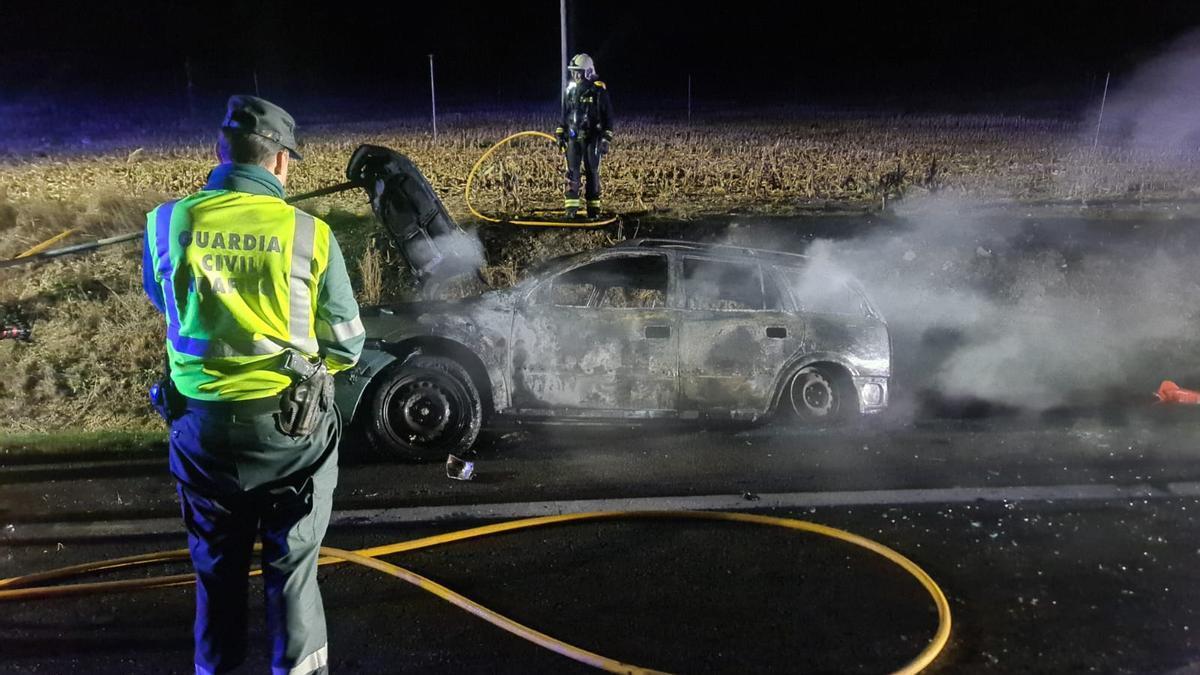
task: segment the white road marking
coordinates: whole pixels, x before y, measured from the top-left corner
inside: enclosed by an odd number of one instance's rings
[[[331,527],[524,518],[551,515],[600,511],[662,511],[695,510],[751,511],[796,508],[1009,502],[1118,501],[1200,497],[1200,482],[1175,482],[1159,487],[1146,484],[1121,485],[1109,484],[991,487],[775,493],[765,493],[748,498],[742,495],[722,495],[551,501],[341,510],[333,513]],[[0,529],[0,541],[50,541],[96,537],[118,537],[183,534],[182,523],[175,517],[78,523],[74,522],[13,524]]]

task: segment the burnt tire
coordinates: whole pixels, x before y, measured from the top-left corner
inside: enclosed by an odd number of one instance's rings
[[[856,394],[849,375],[840,369],[822,365],[811,365],[799,369],[789,380],[785,386],[780,399],[779,409],[783,416],[798,425],[811,426],[824,426],[841,425],[858,416],[858,403]]]
[[[376,457],[409,461],[444,459],[447,454],[462,453],[469,449],[477,439],[482,423],[482,404],[479,392],[465,368],[451,358],[432,356],[415,356],[402,363],[394,365],[382,373],[370,396],[364,433],[368,446]]]

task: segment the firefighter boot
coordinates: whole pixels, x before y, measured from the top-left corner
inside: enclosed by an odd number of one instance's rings
[[[564,200],[564,208],[567,221],[577,219],[579,210],[582,205],[582,201],[578,196],[578,186],[575,182],[569,186],[567,194]]]
[[[601,204],[599,199],[588,199],[586,211],[588,218],[598,218],[601,212]]]

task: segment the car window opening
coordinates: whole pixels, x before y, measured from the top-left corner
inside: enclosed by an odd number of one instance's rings
[[[563,273],[551,281],[548,298],[552,304],[559,306],[588,307],[615,309],[653,309],[666,307],[667,294],[668,265],[666,257],[657,255],[613,258],[603,260]]]
[[[802,311],[831,314],[856,315],[869,315],[865,298],[841,277],[807,273],[805,270],[779,269],[791,292],[798,309]]]
[[[758,265],[717,261],[694,258],[684,258],[685,307],[690,310],[729,311],[761,310],[766,307],[764,288],[761,272]]]

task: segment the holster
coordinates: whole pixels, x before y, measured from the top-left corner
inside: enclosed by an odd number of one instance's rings
[[[279,428],[282,433],[295,437],[307,436],[314,431],[326,412],[333,408],[334,396],[334,380],[324,363],[313,364],[293,352],[288,352],[283,365],[284,371],[292,375],[296,381],[282,393],[280,400]]]
[[[163,379],[152,384],[148,393],[151,406],[168,425],[182,414],[185,406],[184,400],[175,387],[169,375],[165,375]]]

